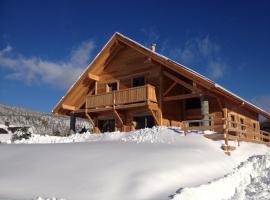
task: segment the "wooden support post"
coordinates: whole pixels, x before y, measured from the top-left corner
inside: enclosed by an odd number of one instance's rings
[[[95,81],[95,95],[97,95],[98,83],[99,82]]]
[[[76,132],[76,117],[74,112],[72,112],[70,116],[70,130],[74,130],[72,131]]]
[[[159,96],[159,102],[160,100],[159,105],[159,113],[160,111],[159,116],[160,119],[159,120],[161,127],[163,124],[163,118],[162,109],[163,105],[162,107],[163,102],[163,98],[164,84],[164,80],[162,67],[161,66],[160,81],[159,79],[160,83],[160,87]]]
[[[227,108],[223,108],[223,113],[224,127],[223,126],[224,130],[224,138],[225,146],[228,147],[228,120],[227,122],[228,118],[227,120],[228,115],[228,111]]]

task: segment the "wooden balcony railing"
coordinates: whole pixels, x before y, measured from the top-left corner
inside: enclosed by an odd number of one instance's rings
[[[125,89],[96,95],[91,95],[86,97],[86,108],[91,108],[102,107],[113,106],[118,105],[131,104],[148,101],[155,102],[157,102],[156,92],[155,91],[155,87],[151,85],[148,84],[143,86]]]
[[[259,142],[263,143],[270,144],[270,132],[263,131],[258,128],[260,127],[255,127],[255,128],[251,125],[247,123],[248,124],[244,124],[227,119],[219,117],[214,117],[210,115],[209,114],[209,119],[205,120],[199,119],[201,120],[192,120],[182,121],[182,130],[185,132],[196,130],[202,131],[205,130],[211,130],[215,131],[220,130],[224,131],[226,128],[228,132],[227,136],[229,139],[241,141],[241,140],[248,141]],[[203,122],[207,121],[210,123],[209,126],[205,126],[204,127]]]

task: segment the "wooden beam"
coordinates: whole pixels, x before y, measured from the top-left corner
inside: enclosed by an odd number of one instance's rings
[[[171,101],[180,100],[192,98],[198,97],[202,94],[196,93],[192,93],[190,94],[186,94],[173,96],[165,97],[162,99],[165,101]]]
[[[174,81],[172,84],[173,85],[169,85],[171,86],[163,93],[163,96],[166,96],[173,88],[173,87],[178,83]]]
[[[118,123],[119,121],[122,128],[124,125],[123,121],[118,113],[115,109],[113,109],[113,113],[116,118],[118,121]]]
[[[98,83],[99,82],[95,81],[95,93],[93,94],[97,95]]]
[[[76,109],[76,107],[74,106],[63,104],[62,103],[62,108],[66,110],[75,111]]]
[[[177,83],[192,91],[197,91],[197,88],[196,88],[192,85],[189,84],[173,75],[169,73],[164,71],[164,75],[173,80]]]
[[[90,116],[86,111],[85,114],[88,119],[92,125],[94,130],[95,127],[95,124],[91,117]]]
[[[158,119],[158,118],[153,110],[149,108],[149,110],[155,120],[157,125],[160,125],[160,123]]]
[[[89,79],[96,80],[94,81],[99,81],[100,80],[99,76],[89,73],[88,74]]]

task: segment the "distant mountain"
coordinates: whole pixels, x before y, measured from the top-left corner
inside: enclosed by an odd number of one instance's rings
[[[10,123],[10,125],[21,126],[29,126],[34,129],[34,133],[43,135],[47,134],[48,135],[65,135],[69,133],[70,121],[69,116],[58,116],[51,113],[37,112],[17,107],[0,104],[0,124]],[[91,128],[88,120],[80,118],[77,118],[76,123],[76,130],[79,131],[84,127]]]

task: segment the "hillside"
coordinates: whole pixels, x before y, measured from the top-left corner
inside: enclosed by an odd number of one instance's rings
[[[25,126],[29,127],[29,126],[33,128],[35,134],[45,135],[66,134],[69,132],[69,127],[70,123],[69,118],[68,116],[57,116],[50,113],[36,112],[29,110],[12,106],[11,106],[0,104],[0,124],[4,124],[9,121],[10,125],[21,126]],[[77,118],[77,125],[76,130],[80,130],[84,127],[89,128],[89,125],[90,126],[88,121],[84,119]]]

